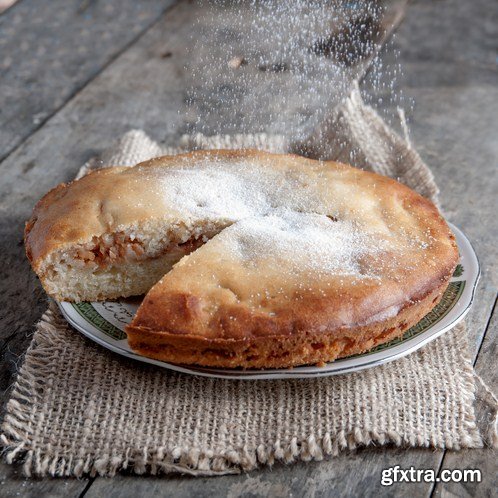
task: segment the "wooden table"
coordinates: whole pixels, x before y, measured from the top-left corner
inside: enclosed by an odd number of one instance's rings
[[[184,48],[192,42],[192,22],[202,16],[206,5],[169,0],[115,1],[21,0],[0,16],[0,224],[2,305],[0,315],[1,387],[4,404],[35,324],[46,307],[46,297],[23,255],[22,227],[37,199],[56,183],[72,179],[80,165],[130,128],[144,128],[153,138],[173,142],[191,126],[185,117],[187,66],[198,63]],[[494,363],[498,325],[496,302],[498,279],[497,264],[498,194],[498,65],[495,42],[498,36],[497,0],[441,0],[437,2],[388,2],[388,23],[397,28],[394,40],[381,56],[386,63],[392,63],[396,48],[404,73],[397,78],[406,98],[415,103],[408,113],[412,141],[434,173],[441,190],[442,204],[448,219],[463,229],[475,245],[483,270],[476,301],[467,321],[476,371],[497,392],[498,374]],[[321,462],[282,466],[235,476],[196,479],[179,476],[145,477],[121,475],[113,479],[100,478],[24,480],[18,467],[0,464],[0,496],[9,496],[261,496],[372,496],[376,495],[417,496],[492,496],[498,490],[496,455],[488,449],[457,452],[369,448]],[[381,469],[396,465],[426,469],[480,468],[484,479],[481,484],[398,484],[386,489],[380,485]],[[365,72],[366,63],[353,68],[357,75]],[[220,83],[214,74],[212,91]]]

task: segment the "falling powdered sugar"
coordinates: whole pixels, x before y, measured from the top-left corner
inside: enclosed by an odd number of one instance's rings
[[[216,236],[223,245],[220,253],[234,252],[233,257],[244,261],[247,269],[262,264],[289,272],[288,277],[312,273],[318,278],[322,275],[340,275],[359,279],[370,278],[377,279],[381,258],[369,257],[390,249],[391,235],[387,230],[379,230],[341,208],[330,195],[330,189],[323,189],[316,183],[322,180],[320,174],[302,171],[287,162],[286,168],[271,167],[261,160],[230,158],[213,156],[208,159],[199,160],[193,169],[190,163],[178,164],[171,168],[148,168],[144,170],[162,203],[174,207],[185,220],[222,220],[227,228]],[[357,200],[357,189],[353,183],[342,186],[341,196]],[[369,208],[372,214],[376,209],[375,203]]]

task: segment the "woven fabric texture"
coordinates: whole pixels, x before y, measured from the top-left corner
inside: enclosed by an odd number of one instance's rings
[[[368,444],[449,448],[480,447],[485,443],[475,416],[476,378],[468,355],[464,325],[460,325],[417,352],[389,364],[353,374],[317,379],[260,381],[213,380],[184,375],[121,358],[92,343],[69,327],[52,303],[38,324],[12,392],[3,424],[2,440],[8,462],[22,461],[25,475],[81,476],[85,474],[111,476],[122,469],[131,469],[137,473],[182,472],[194,475],[212,475],[238,472],[281,461],[320,459]],[[364,104],[356,89],[335,115],[336,121],[320,139],[341,145],[320,151],[320,155],[344,156],[349,146],[349,157],[361,161],[362,166],[397,178],[435,201],[437,193],[432,174],[406,140],[394,134],[373,110]],[[253,147],[276,152],[288,151],[291,147],[284,138],[255,135],[205,137],[201,135],[184,137],[177,148],[162,147],[140,131],[131,131],[97,160],[83,166],[81,176],[91,168],[113,165],[131,165],[158,155],[199,148],[230,148]]]

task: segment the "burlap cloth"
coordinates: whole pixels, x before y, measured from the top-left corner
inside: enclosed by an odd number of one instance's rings
[[[181,472],[197,475],[233,473],[280,461],[316,460],[364,445],[393,445],[459,449],[496,443],[496,401],[474,373],[468,353],[464,326],[459,326],[417,352],[387,365],[348,375],[306,380],[245,381],[205,379],[176,373],[120,357],[94,344],[69,327],[52,303],[38,324],[13,389],[4,420],[2,438],[7,461],[23,460],[25,475],[80,476],[87,473],[110,476],[122,469],[132,469],[135,473]],[[333,155],[396,178],[436,201],[437,191],[432,175],[408,142],[392,132],[372,109],[364,104],[356,88],[350,97],[334,114],[329,125],[310,139],[305,148],[317,155]],[[139,130],[126,133],[117,145],[83,168],[81,174],[93,167],[109,165],[130,165],[174,150],[159,145]],[[222,137],[198,136],[183,138],[178,149],[254,147],[274,151],[285,151],[291,147],[284,138],[261,135]],[[480,397],[487,408],[487,426],[479,426],[475,412],[476,397]]]

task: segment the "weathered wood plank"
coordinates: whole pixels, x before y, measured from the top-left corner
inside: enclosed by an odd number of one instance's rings
[[[153,24],[173,2],[173,0],[152,0],[148,2],[91,2],[31,1],[27,0],[14,6],[0,17],[0,39],[2,76],[0,80],[0,157],[4,157],[28,136],[123,50]],[[4,280],[5,275],[2,269],[2,281],[11,290],[1,298],[17,302],[19,306],[19,317],[26,312],[26,327],[19,331],[18,321],[5,308],[1,315],[2,333],[0,344],[2,372],[0,381],[2,404],[7,397],[12,374],[20,360],[19,356],[27,346],[32,325],[28,326],[28,320],[37,320],[47,301],[38,290],[31,291],[33,279],[26,273],[18,280],[14,290],[10,284],[14,275]],[[0,487],[2,496],[31,496],[36,497],[79,496],[88,484],[88,479],[66,479],[28,480],[21,476],[21,469],[0,462]],[[0,228],[1,236],[12,237],[9,244],[16,254],[7,250],[5,264],[13,257],[27,270],[18,245],[22,223],[16,228],[15,233],[4,233],[9,219],[3,219]],[[28,292],[28,298],[38,300],[38,307],[24,306],[23,292]],[[6,339],[16,335],[18,339],[8,346]]]
[[[408,2],[404,0],[389,0],[375,3],[352,2],[323,12],[320,1],[303,22],[298,22],[299,16],[308,13],[302,2],[279,7],[279,2],[268,2],[270,8],[263,3],[257,7],[245,4],[228,6],[222,2],[197,11],[190,19],[198,35],[186,61],[188,68],[186,74],[188,114],[183,131],[211,134],[229,134],[261,131],[285,135],[294,142],[300,142],[329,117],[331,109],[339,103],[350,93],[352,81],[364,74],[378,50],[402,19]],[[235,68],[229,66],[233,56],[244,63]]]
[[[151,26],[173,2],[173,0],[150,0],[146,2],[137,2],[132,0],[90,1],[69,2],[62,0],[25,0],[13,6],[0,17],[0,68],[2,75],[0,79],[0,160],[27,137],[142,33]]]
[[[1,461],[0,466],[0,496],[4,498],[78,498],[83,494],[90,481],[87,479],[64,479],[60,478],[48,479],[29,479],[23,476],[20,468],[16,466],[8,465]]]
[[[311,498],[315,497],[356,496],[369,497],[386,496],[411,498],[415,496],[429,496],[430,488],[427,483],[415,483],[408,485],[395,484],[389,488],[380,485],[382,470],[397,464],[406,468],[412,465],[418,468],[437,468],[442,452],[435,453],[430,450],[402,450],[394,449],[387,450],[361,450],[355,453],[345,453],[338,457],[320,462],[297,463],[289,466],[275,465],[272,469],[266,468],[248,474],[234,475],[212,478],[192,478],[187,476],[159,477],[142,476],[136,477],[119,475],[111,479],[97,478],[84,496],[88,498],[95,498],[105,496],[109,498],[156,497],[172,497],[185,498],[195,496],[200,498],[216,496],[239,497],[286,497],[291,496]]]

